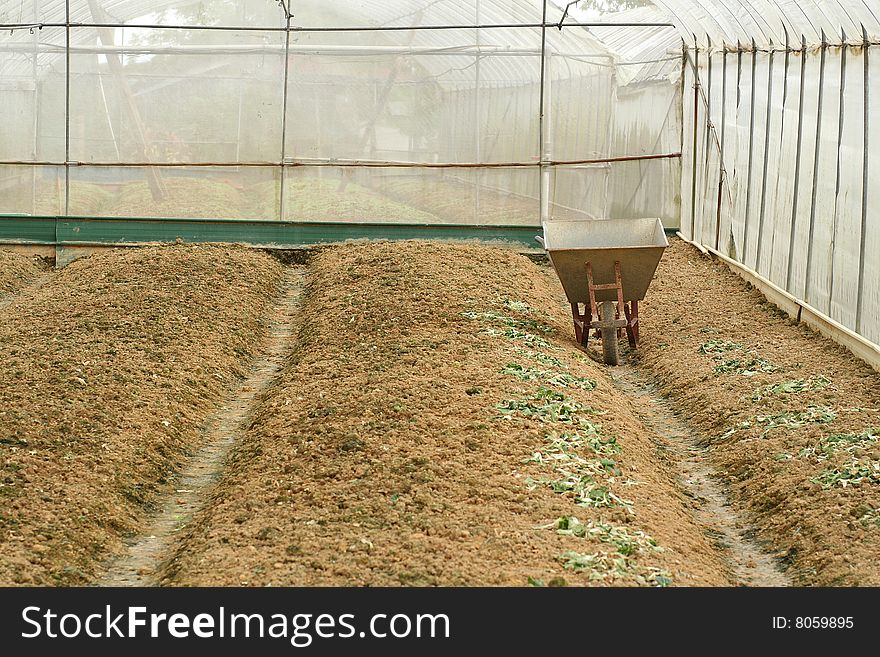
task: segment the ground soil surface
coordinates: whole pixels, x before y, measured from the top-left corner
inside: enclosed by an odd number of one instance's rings
[[[121,550],[123,538],[135,532],[171,474],[200,439],[205,419],[243,371],[264,331],[262,324],[266,305],[274,295],[282,268],[266,254],[233,247],[176,246],[115,251],[80,260],[54,275],[42,287],[22,290],[0,314],[0,584],[83,584],[93,581],[107,557]]]
[[[642,307],[642,344],[617,370],[599,364],[596,340],[587,354],[575,347],[567,302],[553,270],[504,248],[417,242],[370,243],[326,247],[302,271],[284,268],[265,254],[234,247],[178,246],[107,252],[50,274],[29,259],[0,253],[0,584],[329,585],[880,585],[880,376],[841,348],[787,319],[737,276],[682,242],[671,244]]]
[[[711,461],[717,466],[733,500],[749,513],[759,531],[759,539],[772,549],[796,585],[880,585],[880,442],[880,375],[841,347],[789,319],[729,269],[683,242],[675,241],[665,255],[642,309],[642,343],[635,364],[641,373],[653,379],[683,421],[704,435]]]
[[[233,451],[225,476],[186,534],[163,579],[171,585],[636,585],[723,585],[731,582],[721,555],[692,514],[693,501],[681,493],[676,474],[659,456],[651,433],[637,420],[630,401],[595,364],[575,348],[558,283],[527,258],[499,248],[412,243],[351,245],[325,249],[311,263],[303,301],[301,323],[289,362],[258,408],[253,425]]]
[[[27,285],[48,271],[48,266],[40,259],[5,250],[0,250],[0,303],[8,301],[7,296]]]

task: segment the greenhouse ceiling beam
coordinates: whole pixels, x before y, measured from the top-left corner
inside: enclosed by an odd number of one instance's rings
[[[541,226],[423,224],[268,221],[193,219],[37,217],[13,215],[0,215],[0,244],[56,246],[132,246],[181,241],[193,243],[238,243],[261,247],[288,248],[361,239],[409,240],[414,239],[441,240],[473,240],[485,242],[500,242],[535,248],[535,236],[541,233]]]
[[[368,46],[326,45],[315,46],[293,45],[287,48],[282,44],[248,45],[217,45],[162,45],[133,46],[129,45],[79,45],[70,47],[69,52],[74,55],[111,54],[140,55],[219,55],[274,54],[283,55],[287,50],[292,53],[310,55],[333,54],[367,56],[378,54],[388,55],[449,56],[461,55],[474,56],[518,56],[541,57],[540,48],[512,48],[505,46],[454,46],[448,47],[426,46]],[[554,56],[583,59],[592,59],[613,61],[613,55],[558,52],[553,51]],[[63,44],[41,45],[40,54],[65,54],[68,50]],[[0,44],[0,52],[21,52],[20,44]]]
[[[499,23],[481,24],[406,26],[347,26],[327,27],[281,26],[253,27],[247,26],[218,26],[174,24],[140,24],[113,22],[95,23],[71,22],[46,22],[44,23],[18,23],[0,24],[0,31],[23,30],[37,30],[46,28],[97,29],[101,28],[206,31],[249,32],[271,32],[312,33],[335,32],[388,32],[411,31],[461,31],[474,30],[559,28],[558,22],[536,23]],[[637,28],[660,27],[676,28],[676,24],[669,22],[653,22],[649,23],[627,22],[568,22],[562,27],[603,28]]]
[[[155,162],[67,161],[0,160],[0,166],[60,166],[106,168],[136,168],[147,167],[170,168],[205,168],[214,167],[237,168],[259,168],[336,167],[373,168],[427,168],[431,169],[450,168],[474,169],[479,168],[524,168],[544,166],[570,166],[681,158],[681,152],[630,155],[568,160],[544,160],[505,162],[485,162],[481,163],[465,162],[451,163],[429,162],[409,162],[389,160],[303,159],[288,158],[281,162],[173,162],[159,163]]]

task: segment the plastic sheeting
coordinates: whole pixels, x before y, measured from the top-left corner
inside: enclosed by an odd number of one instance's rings
[[[676,152],[666,120],[634,127],[634,95],[620,102],[618,90],[634,68],[583,27],[555,28],[563,9],[544,0],[294,0],[289,18],[276,0],[69,0],[0,0],[0,86],[10,92],[0,112],[0,212],[33,214],[425,223],[505,223],[529,225],[559,217],[606,218],[637,212],[666,213],[674,226],[675,204],[652,202],[649,190],[659,176],[667,182],[675,165],[665,161],[605,162],[609,157],[655,155],[657,147]]]
[[[838,44],[854,40],[861,41],[865,31],[870,41],[877,41],[880,36],[880,8],[873,0],[654,0],[655,4],[667,11],[680,30],[685,41],[703,48],[725,44],[729,46],[754,43],[762,47],[785,44],[787,40],[796,44],[803,36],[810,47],[825,42]]]
[[[684,88],[683,225],[686,235],[735,259],[822,314],[875,343],[880,343],[880,222],[870,203],[880,197],[880,158],[877,151],[880,117],[875,110],[880,91],[880,78],[874,73],[880,59],[880,48],[875,44],[810,47],[805,34],[797,49],[769,50],[746,48],[735,52],[689,48]]]

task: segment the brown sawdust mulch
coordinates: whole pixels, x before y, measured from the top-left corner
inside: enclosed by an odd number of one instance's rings
[[[213,497],[190,527],[164,577],[170,585],[526,585],[530,578],[549,584],[638,584],[719,585],[730,582],[714,547],[692,519],[688,501],[677,488],[648,431],[634,418],[629,400],[608,381],[601,368],[576,350],[558,283],[525,257],[498,248],[406,242],[338,246],[323,250],[311,263],[296,345],[280,379],[261,402],[251,429],[236,449]],[[536,453],[553,460],[544,437],[571,429],[571,424],[498,411],[497,403],[532,398],[544,386],[583,406],[575,415],[600,427],[602,441],[616,437],[623,452],[606,454],[608,469],[595,474],[595,484],[632,503],[630,514],[623,505],[592,509],[576,505],[571,494],[555,493],[540,478],[560,478],[552,463],[525,463]],[[598,387],[593,391],[516,378],[500,371],[508,362],[593,379]],[[550,346],[536,346],[485,331],[505,329],[503,321],[462,315],[490,311],[521,323],[521,331],[549,339]],[[581,538],[538,527],[567,516],[607,524],[592,537]],[[560,554],[596,555],[592,569],[567,570]],[[601,456],[586,444],[575,452],[594,467]],[[559,359],[559,365],[536,362],[535,352]],[[534,319],[553,329],[546,334],[526,324]],[[662,550],[654,550],[639,532],[652,536]],[[626,548],[609,542],[608,528]]]
[[[42,274],[47,272],[49,268],[41,259],[32,257],[6,250],[0,250],[0,302],[5,294],[12,293],[22,288]]]
[[[715,461],[736,497],[755,516],[762,538],[775,547],[783,564],[798,583],[813,585],[880,585],[880,443],[880,374],[836,344],[791,321],[728,268],[677,240],[665,255],[642,310],[641,366],[653,375],[687,421],[705,435]],[[770,362],[763,369],[779,368],[772,372],[759,371],[752,376],[734,372],[715,372],[715,368],[738,359],[741,366],[758,357]],[[780,422],[779,414],[807,413],[798,419],[834,419],[830,422],[808,422],[799,427],[769,427]],[[844,473],[860,467],[862,480],[829,485],[829,473]],[[774,392],[766,387],[801,380],[807,390]],[[728,343],[729,350],[719,354],[699,353],[712,340]]]
[[[263,332],[261,319],[278,283],[281,267],[265,254],[234,247],[176,246],[117,251],[80,260],[60,272],[39,289],[20,295],[0,313],[0,584],[82,584],[93,580],[105,558],[122,548],[122,538],[134,531],[172,471],[199,440],[204,420],[245,367]]]

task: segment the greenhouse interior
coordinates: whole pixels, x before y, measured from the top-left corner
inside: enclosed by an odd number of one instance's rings
[[[875,0],[0,0],[0,370],[0,585],[401,585],[880,586],[880,212],[880,140],[880,3]]]
[[[626,0],[582,4],[551,0],[242,1],[6,0],[0,7],[3,34],[0,75],[4,96],[0,142],[0,209],[7,239],[138,240],[149,236],[139,224],[87,223],[77,235],[58,237],[53,218],[235,220],[327,225],[325,235],[358,236],[357,224],[438,225],[479,226],[509,227],[508,236],[529,241],[528,229],[556,219],[662,218],[664,226],[718,250],[868,340],[880,342],[880,263],[880,228],[867,209],[877,197],[878,131],[870,122],[879,77],[868,75],[880,13],[868,0],[834,0],[830,2]],[[238,241],[276,240],[275,226],[223,226]],[[315,226],[310,232],[282,240],[322,239]],[[20,216],[43,217],[45,221],[9,222]]]

